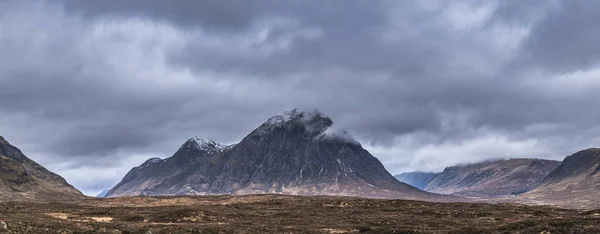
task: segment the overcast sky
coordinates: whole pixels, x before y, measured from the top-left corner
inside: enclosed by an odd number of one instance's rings
[[[68,0],[0,0],[0,134],[42,165],[59,174],[85,193],[92,194],[112,187],[133,167],[152,157],[169,157],[187,139],[194,136],[210,138],[223,143],[235,143],[271,116],[292,108],[317,109],[333,118],[337,128],[347,129],[394,174],[412,170],[440,171],[447,166],[493,158],[524,157],[560,159],[579,150],[600,145],[600,0],[454,0],[302,0],[168,0],[114,0],[92,1]]]

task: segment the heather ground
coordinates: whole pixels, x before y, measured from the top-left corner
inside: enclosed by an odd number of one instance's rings
[[[265,195],[249,196],[164,197],[139,197],[104,199],[90,199],[61,203],[4,202],[0,204],[0,232],[23,233],[600,233],[600,210],[572,210],[543,206],[529,206],[513,204],[457,203],[438,203],[398,200],[380,200],[338,197],[308,197]]]

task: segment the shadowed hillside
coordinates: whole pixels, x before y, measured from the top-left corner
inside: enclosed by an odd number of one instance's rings
[[[24,155],[20,150],[12,145],[0,136],[0,200],[34,200],[38,201],[53,200],[63,200],[83,198],[83,194],[65,181],[62,177],[49,171]]]

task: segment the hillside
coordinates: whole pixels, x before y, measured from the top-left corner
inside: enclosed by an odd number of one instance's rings
[[[585,209],[595,207],[600,208],[600,180],[600,149],[594,148],[581,151],[567,157],[564,160],[557,168],[547,175],[537,188],[523,195],[523,199],[531,199],[539,202],[542,204],[553,204],[572,207],[583,208]]]
[[[483,197],[487,198],[511,196],[520,194],[528,191],[534,188],[553,170],[559,165],[558,161],[535,159],[510,159],[506,160],[500,160],[464,165],[449,167],[437,175],[426,185],[424,190],[435,193],[446,194],[468,197]]]
[[[49,171],[24,155],[19,149],[12,145],[0,136],[0,201],[11,200],[36,200],[40,201],[55,200],[67,200],[85,197],[82,193],[69,184],[60,176]]]

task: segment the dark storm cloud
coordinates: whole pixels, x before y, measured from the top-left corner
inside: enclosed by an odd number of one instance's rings
[[[204,1],[184,0],[163,1],[157,0],[146,1],[142,0],[120,1],[114,0],[87,2],[72,0],[53,0],[64,4],[67,11],[83,15],[90,18],[100,18],[104,17],[127,18],[132,16],[165,21],[178,25],[188,27],[206,27],[217,31],[226,30],[241,30],[257,20],[264,18],[278,16],[304,18],[306,23],[314,22],[327,24],[333,27],[350,27],[355,23],[362,24],[374,16],[381,16],[378,7],[382,5],[380,0],[373,1],[355,0],[334,0],[317,3],[313,1],[283,1],[261,0],[248,1],[240,0],[208,0]],[[345,12],[360,13],[349,18],[332,17],[331,13],[343,13]],[[368,18],[362,19],[363,15]]]
[[[238,0],[207,0],[203,1],[187,0],[164,1],[158,0],[142,0],[120,1],[116,0],[98,1],[56,0],[65,4],[67,10],[77,13],[80,13],[87,17],[94,18],[108,16],[119,18],[126,18],[134,15],[151,19],[163,20],[185,26],[195,27],[200,26],[204,26],[219,29],[225,28],[230,29],[236,29],[243,28],[254,16],[253,8],[255,4],[250,1]]]
[[[345,0],[335,0],[316,3],[315,1],[275,1],[269,0],[247,1],[232,0],[220,1],[194,1],[186,0],[164,1],[100,1],[89,4],[81,1],[61,0],[69,11],[82,14],[93,18],[106,17],[112,18],[143,17],[166,21],[180,26],[205,29],[212,33],[220,34],[224,37],[243,33],[259,21],[277,18],[288,19],[298,26],[271,28],[266,36],[264,44],[274,44],[282,40],[292,40],[293,45],[290,49],[263,59],[255,57],[239,58],[237,54],[227,54],[217,48],[211,48],[206,45],[193,43],[174,54],[173,58],[178,63],[184,63],[190,67],[238,70],[269,73],[276,72],[293,72],[304,71],[315,66],[327,67],[344,65],[355,68],[389,67],[393,61],[386,60],[387,56],[379,56],[379,52],[386,51],[385,48],[379,48],[381,28],[387,21],[386,6],[383,1]],[[322,33],[323,40],[312,41],[297,35],[292,35],[295,31],[302,30],[302,26],[314,27]],[[363,59],[355,59],[356,54],[360,54]],[[261,49],[259,44],[256,49]]]
[[[290,108],[317,108],[334,118],[337,127],[348,129],[369,146],[392,172],[417,169],[438,170],[449,164],[502,156],[558,158],[580,148],[598,144],[600,110],[593,108],[600,100],[595,92],[600,86],[598,63],[600,34],[596,26],[600,6],[594,1],[397,1],[222,1],[89,1],[56,0],[52,1],[0,1],[0,133],[31,153],[31,157],[58,171],[79,187],[89,191],[111,186],[131,167],[152,156],[167,157],[187,138],[197,135],[228,143],[236,142],[270,116]],[[81,174],[109,173],[96,182]]]
[[[541,22],[532,28],[532,34],[524,45],[525,58],[542,69],[546,69],[559,72],[571,72],[583,69],[587,69],[597,66],[600,61],[600,43],[596,43],[600,38],[600,30],[597,23],[600,21],[600,2],[596,1],[587,1],[578,0],[574,1],[563,1],[560,8],[556,10]]]

